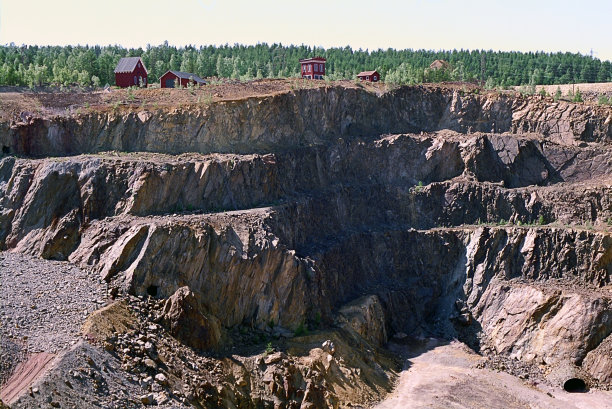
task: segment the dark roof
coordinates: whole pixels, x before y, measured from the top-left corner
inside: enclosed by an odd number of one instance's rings
[[[325,58],[317,56],[317,57],[302,59],[299,60],[300,63],[315,62],[313,61],[320,62],[325,62],[326,60]]]
[[[114,71],[116,73],[120,73],[133,72],[136,67],[137,63],[140,61],[144,69],[148,72],[142,61],[140,57],[125,57],[120,59]]]
[[[371,76],[378,72],[374,70],[375,71],[364,71],[357,74],[357,77],[366,76]]]
[[[195,74],[192,73],[169,70],[168,72],[172,73],[173,74],[182,79],[186,79],[190,80],[191,79],[196,82],[206,84],[206,81],[200,77]]]

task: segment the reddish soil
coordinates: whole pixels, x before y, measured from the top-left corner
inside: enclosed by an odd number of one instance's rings
[[[28,117],[41,117],[45,118],[60,115],[65,116],[90,112],[105,112],[120,109],[130,110],[168,108],[204,105],[219,101],[239,100],[252,97],[270,96],[305,89],[338,86],[346,88],[362,88],[379,95],[395,88],[383,83],[358,82],[348,80],[336,81],[314,80],[304,80],[296,78],[286,79],[265,79],[242,82],[237,80],[224,82],[214,81],[207,85],[190,89],[172,89],[152,87],[144,89],[120,89],[114,87],[106,91],[102,90],[88,92],[75,90],[67,91],[51,90],[35,91],[13,87],[0,87],[0,121],[28,122]],[[444,83],[442,84],[423,84],[428,87],[458,89],[472,91],[479,87],[469,83]]]
[[[45,372],[45,370],[56,355],[43,352],[31,355],[28,360],[18,365],[13,374],[2,388],[0,392],[0,398],[4,402],[9,405],[15,400],[38,378]]]
[[[118,109],[155,109],[165,107],[179,107],[185,105],[206,105],[212,102],[228,100],[238,100],[251,97],[274,95],[301,89],[316,88],[338,85],[349,88],[362,87],[377,93],[385,92],[387,88],[383,83],[358,83],[351,81],[339,81],[329,82],[321,80],[306,80],[292,78],[290,79],[266,79],[243,82],[239,81],[212,83],[208,85],[191,89],[165,89],[157,88],[135,89],[124,89],[114,88],[90,92],[74,91],[43,91],[37,92],[25,89],[20,90],[13,87],[0,90],[0,121],[27,121],[27,117],[46,117],[84,113],[94,111],[101,112]]]

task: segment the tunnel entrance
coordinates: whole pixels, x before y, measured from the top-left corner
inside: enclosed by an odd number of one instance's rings
[[[147,287],[147,294],[152,297],[156,297],[158,294],[158,286],[154,285],[149,285],[151,286]]]
[[[5,146],[2,146],[2,153],[5,154],[10,154],[10,148],[11,147],[3,145]]]
[[[585,381],[579,378],[571,378],[564,382],[563,389],[568,392],[573,393],[587,392],[587,389]]]

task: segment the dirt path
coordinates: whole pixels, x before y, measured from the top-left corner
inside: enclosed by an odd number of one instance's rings
[[[396,390],[384,401],[377,405],[375,409],[407,408],[462,409],[596,409],[612,409],[612,392],[595,390],[585,393],[577,393],[571,394],[544,384],[529,384],[509,374],[475,367],[479,362],[485,359],[469,350],[464,344],[457,342],[442,344],[434,340],[430,340],[419,349],[413,346],[395,347],[417,356],[408,360],[407,367],[401,374]]]
[[[25,362],[23,362],[17,366],[12,376],[3,387],[0,393],[0,399],[7,404],[12,404],[15,399],[21,395],[24,390],[43,374],[45,369],[56,355],[45,353],[38,353],[33,355]]]

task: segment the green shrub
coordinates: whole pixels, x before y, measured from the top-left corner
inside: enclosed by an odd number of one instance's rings
[[[319,328],[321,323],[322,317],[321,318],[321,314],[318,310],[315,314],[315,316],[313,326],[315,330]]]
[[[294,332],[294,335],[297,337],[301,336],[309,334],[308,333],[308,329],[304,322],[301,322]]]
[[[127,93],[128,99],[131,103],[134,102],[135,98],[134,91],[133,87],[129,87],[127,90]]]

